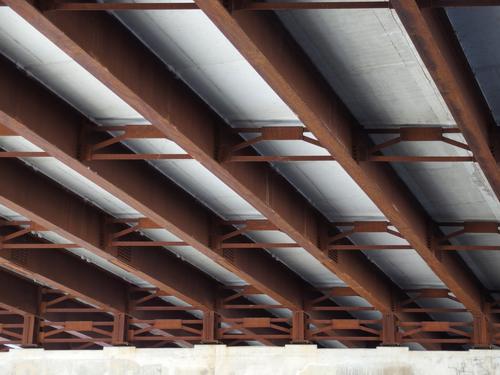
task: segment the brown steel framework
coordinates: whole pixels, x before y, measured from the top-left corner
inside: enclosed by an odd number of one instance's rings
[[[278,282],[275,272],[270,274],[264,271],[273,269],[270,264],[264,269],[260,254],[240,254],[230,261],[210,248],[211,216],[199,206],[194,205],[191,198],[147,168],[137,163],[125,165],[111,161],[81,164],[76,159],[79,155],[80,125],[83,121],[46,95],[45,90],[35,87],[32,82],[22,78],[6,63],[5,68],[5,82],[15,90],[20,90],[18,98],[26,97],[26,93],[33,96],[23,102],[28,106],[33,106],[31,111],[13,112],[6,103],[3,119],[5,125],[17,132],[71,167],[100,186],[109,191],[149,218],[253,285],[258,286],[264,293],[281,302],[299,309],[302,304],[298,295],[299,290],[294,288],[292,283]],[[363,297],[368,297],[370,302],[390,310],[389,293],[393,286],[375,275],[381,274],[362,255],[354,255],[340,259],[344,269],[337,268],[334,263],[328,263],[350,279],[354,278],[346,267],[353,269],[360,291],[366,287],[372,289],[369,293],[362,292]],[[276,200],[272,203],[258,203],[268,211],[285,209],[288,205],[287,201],[303,202],[304,210],[292,212],[294,217],[290,219],[312,223],[324,220],[313,211],[298,194],[294,193],[285,182],[270,169],[264,166],[248,171],[248,179],[253,176],[257,179],[267,176],[266,186],[278,197],[287,198],[282,201]],[[313,245],[311,239],[306,242],[307,246],[320,256],[326,258],[319,248]],[[137,40],[129,38],[128,34],[123,34],[130,43],[127,47],[137,46]],[[54,120],[42,125],[38,118],[48,116]],[[112,18],[107,18],[106,25],[110,22],[118,27]],[[310,227],[310,237],[314,235],[314,228]],[[194,112],[190,110],[184,114],[191,116]],[[173,108],[185,108],[183,104]],[[180,98],[179,94],[180,87],[175,98]],[[193,96],[193,106],[197,103]],[[123,32],[122,25],[118,31]],[[205,119],[202,124],[208,124]],[[11,98],[14,91],[10,91]],[[307,217],[303,216],[305,210]]]
[[[310,1],[295,1],[297,2],[285,1],[268,3],[260,0],[226,0],[226,3],[231,4],[233,10],[260,11],[299,10],[323,10],[346,9],[388,9],[393,7],[390,1],[324,1],[320,2]],[[60,0],[45,1],[45,10],[70,11],[94,11],[117,10],[199,10],[198,4],[177,2],[163,3],[154,2],[134,3],[130,2],[120,3],[104,3],[82,2],[75,2]],[[422,8],[466,7],[489,6],[493,6],[500,5],[500,0],[417,0],[417,4]]]
[[[406,128],[378,129],[364,130],[363,135],[393,135],[390,139],[379,144],[365,146],[366,137],[355,134],[353,140],[356,160],[367,162],[472,162],[476,159],[472,155],[462,156],[429,156],[407,155],[385,155],[381,153],[392,146],[406,142],[440,142],[465,151],[472,152],[467,144],[448,137],[445,134],[460,134],[460,130],[453,128],[423,127]],[[185,153],[174,154],[170,153],[136,153],[116,147],[122,142],[141,139],[167,139],[156,128],[150,125],[116,125],[114,126],[85,126],[81,140],[81,158],[85,161],[100,161],[161,160],[193,160],[192,156]],[[307,135],[307,129],[303,127],[291,126],[275,126],[258,128],[235,128],[230,130],[237,134],[252,134],[256,137],[245,140],[239,140],[235,145],[217,144],[219,151],[218,159],[221,163],[238,162],[283,162],[306,161],[335,161],[331,155],[266,155],[256,154],[252,147],[267,141],[301,141],[327,152],[320,142]],[[49,153],[42,151],[0,151],[0,158],[45,157],[50,157]],[[0,136],[6,136],[16,135],[10,130],[0,126]],[[107,134],[107,136],[96,136],[98,134]]]
[[[2,345],[16,345],[24,347],[43,347],[49,349],[80,349],[95,348],[112,345],[134,345],[140,347],[159,347],[175,345],[188,346],[201,343],[221,343],[236,345],[249,341],[257,341],[267,345],[277,345],[287,343],[316,343],[320,345],[325,340],[338,340],[345,343],[369,345],[373,344],[398,345],[410,342],[419,342],[423,344],[451,344],[492,345],[497,342],[498,328],[496,324],[486,325],[492,334],[488,336],[486,343],[480,343],[476,337],[480,334],[470,321],[461,322],[421,320],[417,322],[402,321],[390,315],[375,319],[354,319],[343,316],[351,307],[335,305],[331,298],[356,295],[350,288],[340,287],[313,292],[306,303],[304,311],[298,311],[287,317],[278,317],[265,313],[266,307],[279,308],[279,306],[262,306],[251,304],[247,298],[258,292],[250,287],[220,289],[217,296],[219,311],[239,310],[244,312],[253,307],[257,312],[225,316],[213,311],[195,313],[196,307],[173,305],[165,300],[170,295],[156,289],[132,287],[127,288],[127,312],[119,312],[88,304],[72,295],[60,290],[37,286],[0,270],[0,277],[3,282],[8,281],[15,293],[28,290],[32,297],[28,306],[16,307],[3,304],[0,314]],[[408,291],[411,296],[395,305],[395,310],[422,314],[423,318],[429,313],[459,313],[465,310],[457,308],[423,308],[414,303],[420,299],[439,299],[457,301],[447,290],[424,289]],[[7,296],[1,295],[9,304],[14,302]],[[363,309],[358,307],[357,311],[370,311],[371,307]],[[492,313],[496,313],[495,304],[491,304]]]
[[[448,19],[443,9],[420,9],[416,1],[402,1],[396,0],[391,2],[427,68],[469,146],[498,199],[500,199],[500,172],[494,150],[497,146],[495,139],[498,135],[495,122],[475,79]]]
[[[439,0],[372,2],[279,2],[199,0],[193,3],[95,3],[89,2],[2,0],[24,18],[134,108],[153,124],[101,126],[88,120],[18,70],[8,61],[0,57],[0,137],[22,136],[43,151],[0,151],[0,204],[27,218],[20,221],[0,220],[0,266],[8,270],[0,273],[0,344],[63,349],[89,349],[112,345],[133,345],[141,347],[186,346],[202,343],[281,345],[287,343],[322,343],[334,339],[349,347],[419,343],[428,349],[485,347],[500,344],[499,310],[494,291],[486,292],[455,252],[460,251],[499,251],[500,245],[458,245],[455,240],[465,234],[500,234],[498,222],[434,223],[386,162],[478,162],[498,197],[500,186],[492,121],[441,7],[499,5],[498,1],[461,1]],[[456,120],[458,128],[422,127],[362,129],[270,10],[311,9],[357,9],[394,8],[409,33]],[[306,125],[254,128],[230,128],[111,15],[94,10],[203,10]],[[381,210],[389,221],[330,223],[267,163],[303,161],[338,162]],[[153,169],[148,160],[197,160],[264,215],[266,220],[223,221]],[[113,218],[11,158],[55,158],[141,213],[141,218]],[[375,267],[361,251],[416,250],[449,289],[401,290]],[[268,255],[269,248],[306,251],[347,283],[350,287],[314,288]],[[165,251],[170,247],[200,252],[241,279],[246,285],[224,285]],[[441,142],[466,154],[461,156],[422,156],[391,153],[391,147],[409,142]],[[134,153],[123,144],[138,139],[167,139],[181,146],[187,153],[171,154]],[[70,254],[82,248],[148,284],[148,288],[135,286]],[[257,152],[262,141],[292,141],[308,143],[310,155],[263,155]],[[383,233],[401,240],[402,244],[356,244],[352,238],[363,233]],[[291,240],[277,243],[251,240],[253,232],[280,231]],[[148,230],[167,230],[180,240],[155,241],[141,233]],[[67,239],[67,243],[52,243],[39,236],[52,231]],[[461,134],[466,142],[455,140],[450,134]],[[363,305],[350,303],[363,298]]]

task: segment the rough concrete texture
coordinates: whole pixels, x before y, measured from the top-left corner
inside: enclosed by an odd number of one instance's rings
[[[311,345],[292,345],[284,347],[229,347],[219,346],[197,346],[193,349],[137,349],[132,347],[114,348],[107,348],[97,351],[45,351],[41,349],[15,350],[0,354],[0,375],[7,375],[152,375],[207,375],[211,374],[232,375],[238,374],[278,375],[282,374],[311,375],[411,375],[417,374],[434,375],[479,375],[500,374],[500,351],[476,350],[461,352],[436,352],[410,351],[405,348],[352,349],[319,349]]]

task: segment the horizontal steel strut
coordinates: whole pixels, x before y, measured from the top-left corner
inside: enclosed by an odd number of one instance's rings
[[[324,10],[347,9],[388,9],[392,8],[390,1],[341,1],[335,2],[331,1],[320,2],[310,1],[312,2],[299,1],[295,2],[285,1],[268,3],[260,1],[229,1],[232,11],[269,11],[292,10]],[[167,3],[155,2],[135,3],[131,2],[119,3],[103,3],[77,2],[56,0],[46,2],[45,9],[55,11],[107,11],[140,10],[199,10],[198,5],[191,3]],[[496,6],[500,5],[500,0],[418,0],[420,7],[425,8],[461,7]]]

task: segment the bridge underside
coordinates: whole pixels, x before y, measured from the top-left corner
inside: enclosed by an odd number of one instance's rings
[[[144,348],[190,348],[201,343],[233,346],[276,346],[312,344],[322,348],[373,348],[379,346],[402,346],[418,350],[463,350],[500,346],[500,78],[500,52],[490,47],[500,44],[500,1],[401,0],[381,1],[256,1],[250,0],[136,1],[0,0],[0,349],[99,349],[117,346]],[[241,353],[248,366],[258,349],[214,349],[210,347],[186,350],[186,358],[202,352],[233,367],[232,353]],[[328,355],[307,347],[273,348],[277,364],[295,350],[307,352],[329,363]],[[390,366],[382,357],[377,349],[371,356],[383,366]]]

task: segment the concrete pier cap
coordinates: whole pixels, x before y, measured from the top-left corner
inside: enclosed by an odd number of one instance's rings
[[[205,375],[218,374],[225,375],[242,374],[246,375],[261,374],[283,375],[287,374],[308,375],[316,374],[341,375],[402,375],[432,374],[437,375],[500,374],[500,351],[492,350],[475,350],[455,352],[449,351],[412,351],[407,348],[393,347],[381,347],[374,349],[319,349],[314,345],[288,345],[284,347],[228,347],[224,345],[200,345],[193,348],[143,349],[132,347],[111,347],[100,350],[49,351],[40,349],[13,350],[0,354],[0,374],[5,375],[173,375]]]

